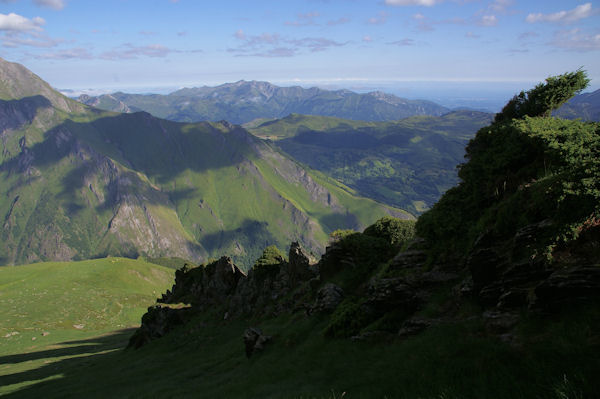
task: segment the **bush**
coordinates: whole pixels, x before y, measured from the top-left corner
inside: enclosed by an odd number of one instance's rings
[[[358,334],[361,330],[363,328],[369,324],[370,320],[369,314],[362,309],[363,302],[348,298],[341,303],[330,317],[330,321],[324,331],[324,336],[332,338],[343,338]]]
[[[395,218],[391,217],[383,217],[374,224],[365,229],[363,234],[384,239],[390,246],[397,248],[401,247],[405,243],[413,239],[415,235],[415,221]]]

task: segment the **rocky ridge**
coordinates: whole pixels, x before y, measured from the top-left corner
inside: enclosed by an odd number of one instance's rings
[[[553,262],[526,256],[537,231],[547,223],[519,230],[511,239],[496,242],[489,237],[482,237],[466,258],[433,263],[428,261],[428,243],[421,239],[414,240],[403,250],[387,258],[385,267],[378,272],[372,272],[356,284],[348,284],[349,279],[339,278],[363,267],[342,240],[331,244],[319,262],[311,263],[305,251],[296,243],[292,243],[288,262],[281,258],[279,263],[255,268],[244,274],[227,256],[206,266],[177,271],[174,285],[143,318],[141,327],[131,339],[130,346],[138,347],[164,334],[195,313],[216,311],[223,319],[249,317],[254,319],[301,312],[308,318],[319,314],[331,319],[325,335],[363,340],[410,336],[438,324],[458,322],[466,317],[476,317],[482,320],[490,333],[515,344],[512,331],[523,312],[543,315],[567,304],[592,303],[600,299],[600,265],[597,260],[600,228],[595,227],[569,247],[577,255],[578,262]],[[461,309],[474,301],[479,307],[479,313],[466,315]],[[190,306],[183,309],[171,309],[172,305],[184,302]],[[436,312],[421,312],[436,307]]]

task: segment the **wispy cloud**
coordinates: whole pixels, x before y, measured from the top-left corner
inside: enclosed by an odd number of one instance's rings
[[[248,35],[241,29],[234,33],[234,37],[241,42],[239,46],[234,48],[228,48],[227,51],[238,56],[280,57],[289,57],[294,56],[300,53],[303,48],[311,52],[321,52],[333,47],[345,46],[348,42],[343,43],[322,37],[307,37],[298,39],[286,38],[277,33],[263,33],[259,35]]]
[[[333,20],[329,20],[327,23],[328,26],[332,26],[345,24],[351,21],[349,20],[351,19],[344,17],[340,17],[340,18]]]
[[[555,32],[553,39],[550,44],[556,47],[568,50],[583,52],[600,50],[600,34],[588,34],[577,28],[569,30],[562,30]]]
[[[580,5],[571,10],[565,10],[550,14],[534,13],[527,14],[526,21],[529,23],[546,22],[567,24],[572,23],[590,16],[597,11],[592,8],[592,3],[587,3]]]
[[[1,38],[3,47],[14,48],[21,47],[25,46],[43,48],[47,48],[54,47],[63,42],[63,40],[59,39],[53,39],[43,34],[33,33],[29,35],[15,34],[8,34]]]
[[[371,36],[367,35],[365,35],[362,39],[363,42],[372,42],[373,40],[373,38]]]
[[[423,6],[430,7],[442,2],[444,0],[385,0],[385,4],[387,5],[396,6]]]
[[[111,60],[134,59],[142,57],[161,58],[165,57],[172,53],[178,52],[180,51],[172,49],[160,44],[155,44],[143,46],[137,46],[130,43],[126,43],[119,47],[101,54],[100,58],[107,60]]]
[[[416,43],[413,39],[407,38],[405,38],[400,40],[386,43],[386,44],[390,45],[403,46],[412,46],[416,44]]]
[[[301,39],[289,40],[288,43],[292,44],[298,47],[305,48],[309,49],[312,52],[318,52],[326,50],[333,47],[339,47],[343,46],[347,44],[347,42],[336,42],[336,41],[321,37],[309,37]]]
[[[66,4],[64,0],[33,0],[34,4],[38,5],[36,6],[51,8],[56,10],[60,10],[64,8]]]
[[[377,25],[385,24],[387,20],[389,14],[388,13],[381,11],[377,16],[369,18],[367,22],[370,24]]]
[[[66,49],[53,52],[49,52],[40,54],[30,54],[28,55],[36,59],[57,60],[80,59],[93,59],[94,57],[92,53],[88,49],[84,48],[73,48],[71,49]]]
[[[513,5],[514,1],[512,0],[494,0],[488,7],[488,8],[491,12],[496,13],[503,14],[507,12],[509,8]]]
[[[474,33],[470,31],[465,34],[466,39],[467,38],[472,39],[477,39],[481,37],[481,35]]]
[[[287,21],[286,20],[285,25],[292,26],[298,26],[296,27],[304,26],[317,25],[315,21],[316,18],[320,16],[321,15],[317,12],[313,11],[314,12],[303,13],[297,14],[297,19],[293,21]]]

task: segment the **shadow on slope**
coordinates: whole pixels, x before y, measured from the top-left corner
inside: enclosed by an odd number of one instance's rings
[[[0,100],[0,132],[9,129],[13,129],[17,130],[33,121],[39,109],[52,107],[51,103],[46,97],[39,95],[35,96],[26,97],[16,100]]]
[[[17,384],[25,384],[30,387],[49,379],[62,378],[66,370],[77,370],[83,365],[88,364],[97,357],[124,348],[129,338],[135,329],[129,328],[116,331],[100,336],[82,340],[62,342],[51,346],[59,346],[59,348],[27,353],[9,355],[0,357],[0,363],[5,366],[0,372],[0,392],[11,392],[6,396],[14,395],[20,397],[25,387],[17,388],[13,391],[10,386]],[[28,363],[35,363],[43,360],[40,367],[14,373],[10,373],[10,367],[5,365],[13,365]]]

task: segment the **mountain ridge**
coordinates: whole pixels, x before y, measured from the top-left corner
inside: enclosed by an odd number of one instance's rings
[[[375,217],[388,213],[409,216],[401,211],[355,196],[352,190],[324,177],[306,172],[296,163],[253,136],[241,127],[224,122],[187,124],[158,119],[146,112],[118,114],[87,107],[50,90],[36,96],[2,101],[7,117],[1,133],[0,187],[6,194],[0,201],[0,212],[4,217],[0,255],[3,263],[29,263],[42,260],[70,260],[110,255],[145,256],[176,256],[200,262],[214,253],[226,251],[243,263],[250,263],[266,243],[286,245],[287,238],[299,241],[316,252],[321,252],[328,233],[339,227],[363,226]],[[21,85],[48,90],[49,86],[32,74],[27,74]],[[1,60],[0,67],[8,75],[15,68]],[[10,81],[16,87],[24,69]],[[20,91],[27,95],[35,92],[27,88]]]
[[[415,115],[442,115],[450,110],[428,100],[410,100],[379,92],[360,94],[345,89],[332,91],[313,87],[306,89],[299,86],[282,87],[263,81],[241,81],[212,87],[206,86],[180,89],[167,95],[150,94],[146,95],[127,94],[119,92],[95,97],[81,96],[77,99],[86,104],[113,111],[125,110],[124,106],[132,110],[144,110],[163,118],[177,121],[192,122],[205,120],[216,121],[223,119],[237,124],[246,123],[258,118],[280,118],[292,113],[342,117],[348,119],[373,121],[396,120]]]

